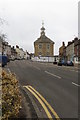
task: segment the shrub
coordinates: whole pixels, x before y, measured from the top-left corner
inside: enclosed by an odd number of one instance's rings
[[[19,89],[18,82],[16,78],[15,74],[7,73],[4,71],[2,71],[2,120],[7,120],[9,118],[13,118],[14,116],[14,118],[18,116],[19,110],[21,106],[21,97]]]

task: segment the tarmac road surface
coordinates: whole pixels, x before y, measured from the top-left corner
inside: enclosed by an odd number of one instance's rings
[[[14,60],[16,61],[11,61],[6,68],[6,69],[10,70],[10,71],[15,73],[18,78],[19,82],[25,91],[29,93],[32,97],[37,105],[38,106],[38,110],[42,110],[43,114],[45,111],[45,118],[46,116],[49,118],[74,118],[74,119],[78,118],[78,89],[80,86],[78,83],[78,75],[79,71],[77,67],[73,67],[61,66],[54,65],[51,63],[44,63],[34,62],[27,60]]]

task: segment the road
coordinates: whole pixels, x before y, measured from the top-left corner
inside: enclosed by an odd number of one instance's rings
[[[54,65],[51,63],[44,63],[34,62],[26,60],[19,60],[21,61],[16,60],[15,61],[11,61],[6,68],[12,72],[14,72],[17,76],[21,85],[22,86],[29,91],[32,96],[33,96],[34,100],[37,99],[36,101],[37,101],[41,104],[45,111],[47,116],[51,115],[54,119],[54,117],[65,118],[78,118],[78,88],[80,87],[78,83],[78,71],[77,67],[72,67],[60,66]],[[45,99],[43,103],[42,103],[38,94],[36,97],[35,93],[37,93],[32,90],[34,89],[38,92],[39,92],[41,96]],[[52,114],[50,109],[48,108],[49,106],[46,108],[44,108],[48,105],[44,106],[44,103],[46,103],[46,100],[50,106],[51,106],[53,110],[53,114]]]

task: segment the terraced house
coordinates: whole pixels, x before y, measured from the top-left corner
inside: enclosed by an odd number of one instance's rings
[[[76,38],[74,40],[74,62],[76,63],[80,63],[80,39]]]
[[[59,56],[62,60],[73,61],[75,63],[80,63],[80,38],[79,40],[76,36],[76,38],[74,38],[74,40],[68,42],[67,46],[66,47],[63,41],[63,45],[59,48]]]
[[[69,42],[68,43],[68,44],[66,48],[66,52],[67,60],[72,61],[74,61],[74,40]]]
[[[59,49],[59,56],[61,60],[65,58],[64,55],[65,44],[66,43],[62,42],[62,45]]]
[[[42,23],[41,33],[40,37],[34,42],[34,53],[35,57],[42,56],[42,57],[53,56],[54,54],[54,42],[45,35],[45,29]]]

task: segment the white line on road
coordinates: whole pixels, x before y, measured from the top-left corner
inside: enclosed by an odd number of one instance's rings
[[[38,67],[36,66],[32,66],[35,68],[39,70],[42,70]]]
[[[75,70],[74,70],[70,70],[68,71],[79,72]]]
[[[11,73],[10,69],[8,68],[9,73]]]
[[[53,76],[58,78],[61,79],[61,77],[54,74],[47,71],[44,72],[46,73]]]
[[[80,85],[79,85],[76,83],[72,82],[72,84],[78,87],[80,87]]]

